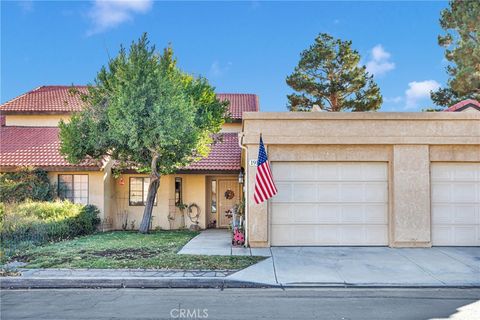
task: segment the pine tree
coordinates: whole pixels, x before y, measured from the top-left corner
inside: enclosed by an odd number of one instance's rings
[[[457,1],[449,2],[449,8],[444,9],[441,14],[440,23],[441,27],[445,30],[445,34],[438,37],[438,41],[439,45],[445,48],[445,57],[450,63],[446,68],[449,78],[447,87],[438,89],[436,92],[431,92],[431,97],[435,104],[442,107],[448,107],[464,99],[471,99],[480,100],[480,1]]]
[[[315,105],[326,111],[375,111],[381,106],[382,98],[379,88],[373,80],[373,76],[367,72],[365,66],[359,66],[360,58],[359,53],[351,48],[351,41],[342,41],[322,32],[316,37],[315,42],[310,48],[302,52],[300,60],[293,73],[286,78],[286,83],[297,92],[287,96],[289,103],[288,108],[292,111],[310,111]]]

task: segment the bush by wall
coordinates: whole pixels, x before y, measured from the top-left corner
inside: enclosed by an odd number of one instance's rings
[[[17,172],[0,173],[0,202],[9,203],[18,202],[22,202],[28,199],[35,201],[48,201],[52,200],[54,195],[53,188],[45,170],[26,168]]]
[[[28,202],[17,204],[12,204],[5,206],[5,211],[3,219],[0,223],[0,238],[2,243],[3,255],[9,256],[30,245],[39,245],[47,242],[73,238],[79,236],[94,233],[100,222],[99,215],[99,211],[94,205],[86,205],[74,204],[68,201],[42,202]]]

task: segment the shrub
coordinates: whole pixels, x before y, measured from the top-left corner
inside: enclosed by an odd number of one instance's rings
[[[4,203],[0,202],[0,228],[1,228],[3,221],[5,213],[5,207]]]
[[[47,242],[68,239],[83,235],[94,233],[100,222],[99,215],[99,211],[94,205],[86,205],[74,204],[68,201],[57,201],[53,202],[27,202],[20,204],[11,204],[5,207],[5,212],[3,222],[0,226],[0,236],[3,248],[6,256],[11,256],[15,252],[31,245],[39,245]]]
[[[17,202],[22,202],[28,199],[36,201],[48,201],[53,199],[54,192],[46,171],[38,169],[26,168],[20,171],[0,174],[0,202],[10,203]]]

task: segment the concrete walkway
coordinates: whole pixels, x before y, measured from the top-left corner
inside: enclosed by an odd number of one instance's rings
[[[232,255],[237,256],[271,256],[271,252],[269,248],[257,248],[233,247],[231,244],[231,231],[227,229],[207,229],[191,240],[177,253],[179,254],[202,255],[218,255],[227,256]]]
[[[177,288],[194,287],[198,288],[235,287],[263,287],[267,286],[304,287],[312,286],[327,287],[480,287],[480,247],[446,247],[397,249],[382,247],[274,247],[258,251],[270,254],[265,260],[237,272],[229,270],[142,270],[106,269],[102,270],[86,269],[45,269],[41,270],[23,269],[21,277],[4,277],[0,283],[1,288],[83,288],[87,287],[118,288],[126,287],[135,288]],[[235,248],[231,249],[228,232],[221,230],[212,230],[203,233],[193,240],[182,250],[184,254],[234,255]],[[243,249],[251,256],[256,250]]]
[[[226,278],[235,280],[260,282],[267,284],[289,286],[335,286],[339,285],[370,286],[480,286],[480,247],[448,247],[395,249],[382,247],[271,247],[272,257],[252,266],[235,273]]]

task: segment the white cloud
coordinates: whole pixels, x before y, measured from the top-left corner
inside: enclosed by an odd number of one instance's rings
[[[212,63],[212,64],[209,71],[210,75],[214,77],[220,77],[224,75],[224,74],[228,72],[232,64],[233,63],[229,62],[225,65],[223,65],[218,61],[217,60]]]
[[[437,81],[433,80],[427,80],[423,81],[413,81],[408,84],[409,88],[405,91],[406,103],[405,109],[410,109],[418,107],[418,103],[422,100],[429,99],[430,97],[430,91],[438,89],[441,85]]]
[[[137,13],[146,13],[152,8],[153,0],[95,0],[93,6],[88,15],[92,23],[92,28],[86,33],[89,35],[100,33],[117,26],[125,22],[133,19],[133,15]]]
[[[383,75],[389,71],[393,70],[396,64],[390,61],[391,54],[385,50],[381,44],[379,44],[372,48],[371,53],[371,59],[367,62],[366,67],[367,71],[372,74],[379,76]]]
[[[404,99],[400,96],[397,96],[393,97],[386,97],[384,98],[384,102],[396,104],[401,102]]]

